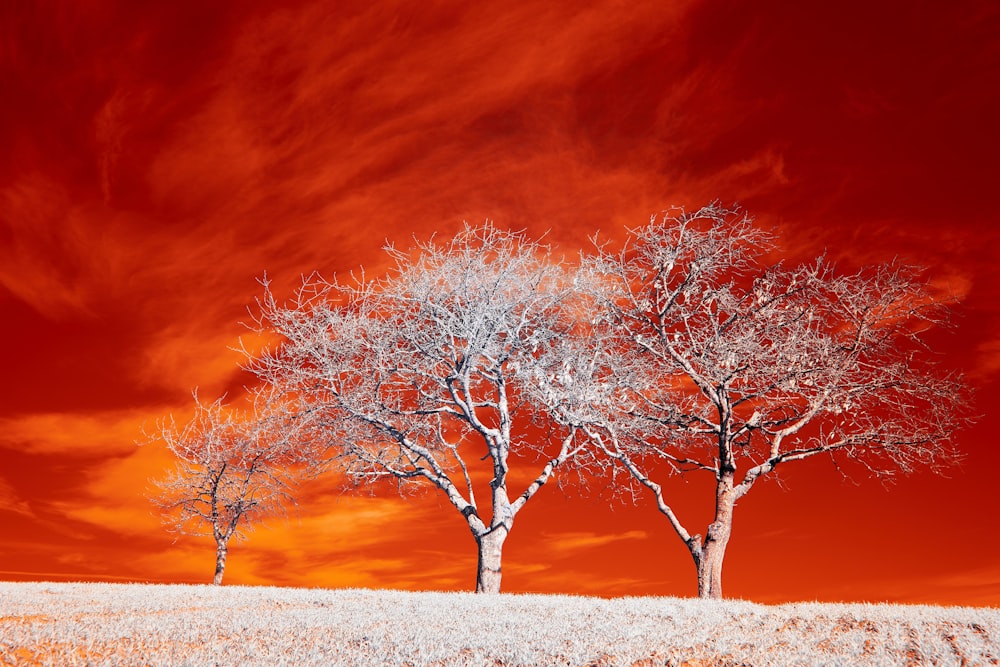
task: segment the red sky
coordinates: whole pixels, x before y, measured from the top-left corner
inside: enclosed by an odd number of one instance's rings
[[[0,493],[0,579],[210,581],[212,543],[171,538],[144,497],[147,482],[168,464],[162,451],[133,444],[159,415],[188,411],[192,387],[208,398],[241,385],[234,346],[264,270],[286,291],[305,273],[380,266],[382,242],[455,231],[464,220],[524,228],[574,253],[597,230],[613,236],[669,206],[738,201],[780,233],[790,262],[826,252],[846,268],[898,258],[923,265],[960,299],[957,330],[932,336],[945,367],[963,369],[977,389],[978,426],[960,435],[967,461],[947,479],[919,472],[888,488],[867,479],[844,480],[828,461],[791,466],[779,484],[759,485],[740,505],[726,565],[726,594],[760,601],[859,600],[1000,605],[1000,496],[995,492],[1000,364],[1000,227],[996,210],[1000,137],[1000,10],[995,2],[652,2],[536,3],[286,2],[13,2],[0,7]],[[439,497],[341,497],[328,480],[306,490],[298,514],[258,531],[231,551],[227,580],[232,583],[468,590],[474,585],[475,546],[460,517]],[[599,494],[579,499],[547,486],[520,516],[505,550],[504,590],[601,594],[695,594],[694,568],[684,547],[651,505],[611,508]],[[678,509],[702,530],[711,499],[692,481]]]

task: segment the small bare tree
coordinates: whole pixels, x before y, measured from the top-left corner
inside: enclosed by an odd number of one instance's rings
[[[250,410],[242,410],[226,405],[221,398],[208,405],[201,402],[195,393],[195,413],[189,421],[179,427],[172,416],[160,420],[154,432],[146,434],[147,443],[162,442],[177,457],[176,467],[163,478],[153,481],[159,492],[150,499],[162,510],[165,524],[180,534],[212,536],[216,544],[216,561],[213,584],[222,584],[230,540],[244,539],[248,531],[267,518],[283,512],[287,504],[295,504],[292,492],[295,483],[304,475],[314,473],[322,461],[318,453],[302,439],[304,420],[287,412],[259,391]]]
[[[303,411],[313,414],[347,472],[359,484],[371,486],[388,478],[401,486],[426,485],[441,492],[471,530],[478,549],[476,592],[500,591],[502,550],[517,515],[556,471],[582,451],[574,427],[560,428],[543,405],[531,401],[525,389],[539,373],[553,369],[560,339],[573,329],[572,285],[568,270],[538,243],[488,224],[466,228],[450,241],[420,243],[410,252],[386,248],[396,267],[386,279],[327,282],[315,275],[304,280],[290,304],[278,304],[266,283],[259,323],[262,330],[279,333],[283,344],[251,361],[249,366],[267,383],[299,398]],[[525,486],[512,493],[508,483],[512,464],[527,465],[530,459],[542,459]],[[487,496],[492,515],[483,515],[479,498]]]
[[[954,433],[969,421],[968,392],[963,380],[933,365],[923,340],[926,330],[944,323],[946,305],[912,269],[894,264],[839,276],[824,260],[796,268],[765,264],[774,242],[741,211],[714,204],[694,213],[672,212],[633,232],[631,242],[621,254],[602,250],[588,260],[590,294],[603,314],[593,320],[590,344],[577,345],[572,382],[553,382],[541,393],[565,426],[580,429],[649,495],[693,556],[700,597],[722,597],[722,563],[731,536],[735,505],[761,479],[792,462],[822,454],[851,461],[882,480],[923,464],[939,470],[957,460]],[[703,535],[691,533],[674,510],[662,484],[665,474],[709,474],[714,480],[714,519]]]

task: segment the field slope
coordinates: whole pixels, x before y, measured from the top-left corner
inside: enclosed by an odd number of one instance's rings
[[[481,596],[457,593],[110,584],[0,583],[0,665],[294,665],[298,666],[453,665],[504,667],[538,665],[651,667],[655,665],[995,665],[1000,664],[1000,609],[856,604],[800,604],[765,606],[746,602],[659,598],[602,599],[564,596],[522,595]]]

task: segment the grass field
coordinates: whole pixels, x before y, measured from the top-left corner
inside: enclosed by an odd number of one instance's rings
[[[767,606],[739,601],[707,601],[671,598],[631,598],[611,599],[539,595],[480,595],[456,593],[115,584],[0,583],[0,665],[266,665],[327,666],[410,665],[511,667],[516,665],[623,666],[686,665],[690,667],[753,665],[1000,665],[1000,609],[856,604],[798,604]]]

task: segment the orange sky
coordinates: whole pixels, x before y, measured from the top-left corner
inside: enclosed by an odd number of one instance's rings
[[[212,544],[194,539],[172,542],[145,499],[146,481],[168,462],[162,451],[134,446],[143,423],[188,409],[192,387],[207,399],[241,385],[234,345],[264,269],[287,292],[302,273],[380,266],[382,242],[457,230],[463,220],[527,229],[574,253],[596,229],[613,236],[672,204],[696,206],[715,198],[742,203],[765,224],[778,227],[792,262],[826,251],[844,267],[899,258],[921,264],[962,299],[957,331],[932,337],[946,367],[965,369],[978,392],[979,425],[960,436],[967,460],[949,479],[918,472],[887,489],[869,480],[844,481],[827,460],[789,467],[779,484],[758,485],[739,507],[725,571],[725,593],[758,601],[861,600],[1000,605],[1000,496],[995,492],[1000,364],[1000,231],[995,200],[1000,179],[1000,12],[995,2],[653,2],[538,3],[286,2],[15,2],[0,6],[0,374],[0,579],[211,581]],[[230,552],[228,583],[472,589],[475,546],[461,518],[440,497],[341,497],[329,479],[306,490],[298,515],[259,530]],[[579,500],[547,486],[520,516],[505,550],[504,590],[601,594],[695,594],[694,569],[686,549],[651,505],[610,508],[598,494]],[[704,529],[711,496],[695,481],[681,487],[681,515]]]

